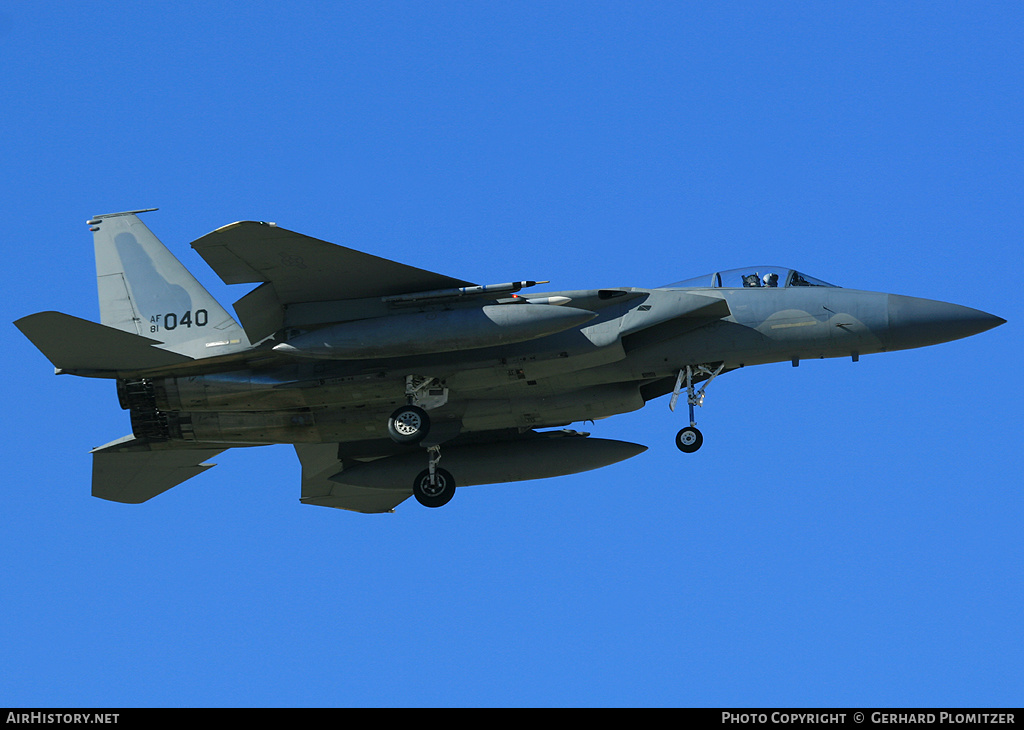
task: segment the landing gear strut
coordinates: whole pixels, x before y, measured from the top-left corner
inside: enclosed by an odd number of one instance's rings
[[[396,409],[389,418],[387,428],[389,436],[396,443],[410,445],[420,444],[427,438],[431,428],[431,421],[428,410],[442,407],[447,402],[449,391],[442,381],[429,376],[407,375],[405,389],[407,404]],[[427,441],[428,468],[419,473],[413,481],[412,489],[414,497],[424,506],[435,508],[445,505],[452,499],[456,486],[452,473],[437,466],[441,456],[441,449],[437,442],[446,440],[445,436],[450,429],[441,428],[435,443]]]
[[[704,441],[701,433],[696,427],[695,414],[694,410],[695,406],[702,406],[707,385],[724,370],[724,362],[713,371],[706,365],[687,366],[679,371],[669,404],[670,410],[674,411],[685,380],[690,419],[690,425],[680,430],[676,436],[676,447],[685,453],[692,453],[698,450]],[[700,388],[695,390],[693,383],[694,374],[709,376]]]
[[[453,476],[446,470],[436,466],[440,459],[440,446],[433,446],[428,448],[428,468],[420,473],[415,479],[413,485],[413,493],[416,499],[424,506],[434,508],[440,507],[448,503],[454,495],[456,486]]]

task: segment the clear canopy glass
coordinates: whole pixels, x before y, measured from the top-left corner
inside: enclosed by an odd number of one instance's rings
[[[661,288],[752,288],[805,287],[809,286],[838,288],[833,285],[785,267],[765,266],[753,266],[714,273],[673,283]]]

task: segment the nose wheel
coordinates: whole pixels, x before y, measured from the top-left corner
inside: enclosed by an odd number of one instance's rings
[[[703,445],[703,434],[696,428],[695,413],[694,408],[703,405],[705,390],[712,380],[724,370],[724,362],[714,370],[705,365],[687,366],[679,371],[669,405],[670,410],[674,411],[685,382],[690,419],[690,425],[680,430],[676,436],[676,445],[679,450],[685,453],[694,453]],[[693,379],[695,374],[708,376],[706,380],[699,389],[695,389]]]
[[[690,426],[682,429],[676,434],[676,445],[679,450],[685,453],[692,453],[698,450],[701,446],[703,442],[703,437],[700,431],[694,426]]]

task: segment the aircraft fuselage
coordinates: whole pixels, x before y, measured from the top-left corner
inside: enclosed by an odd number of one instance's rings
[[[619,289],[555,292],[545,296],[566,298],[598,315],[577,328],[508,345],[385,359],[332,360],[279,354],[271,361],[245,370],[145,378],[152,395],[122,404],[176,415],[166,438],[255,444],[372,441],[386,438],[386,415],[405,400],[404,376],[411,371],[434,378],[451,393],[446,403],[430,412],[434,421],[459,421],[459,434],[508,427],[527,428],[560,426],[635,410],[652,398],[668,392],[681,367],[724,363],[724,371],[757,364],[824,358],[853,357],[932,344],[973,334],[997,323],[998,318],[957,305],[874,292],[827,287],[763,288],[737,289]],[[693,315],[694,298],[724,301],[730,315],[720,319]],[[458,312],[469,308],[435,307],[438,312]],[[504,305],[525,310],[529,304]],[[366,444],[376,454],[380,445]]]

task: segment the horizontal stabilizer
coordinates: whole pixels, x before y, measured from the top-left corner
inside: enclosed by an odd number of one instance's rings
[[[14,322],[21,332],[60,370],[68,372],[129,371],[167,366],[192,361],[190,357],[155,347],[161,343],[155,340],[55,311],[47,311],[27,316]]]
[[[135,504],[142,503],[199,474],[215,465],[201,462],[222,452],[226,448],[167,449],[153,450],[150,444],[128,436],[94,450],[93,459],[92,495],[110,501]]]

